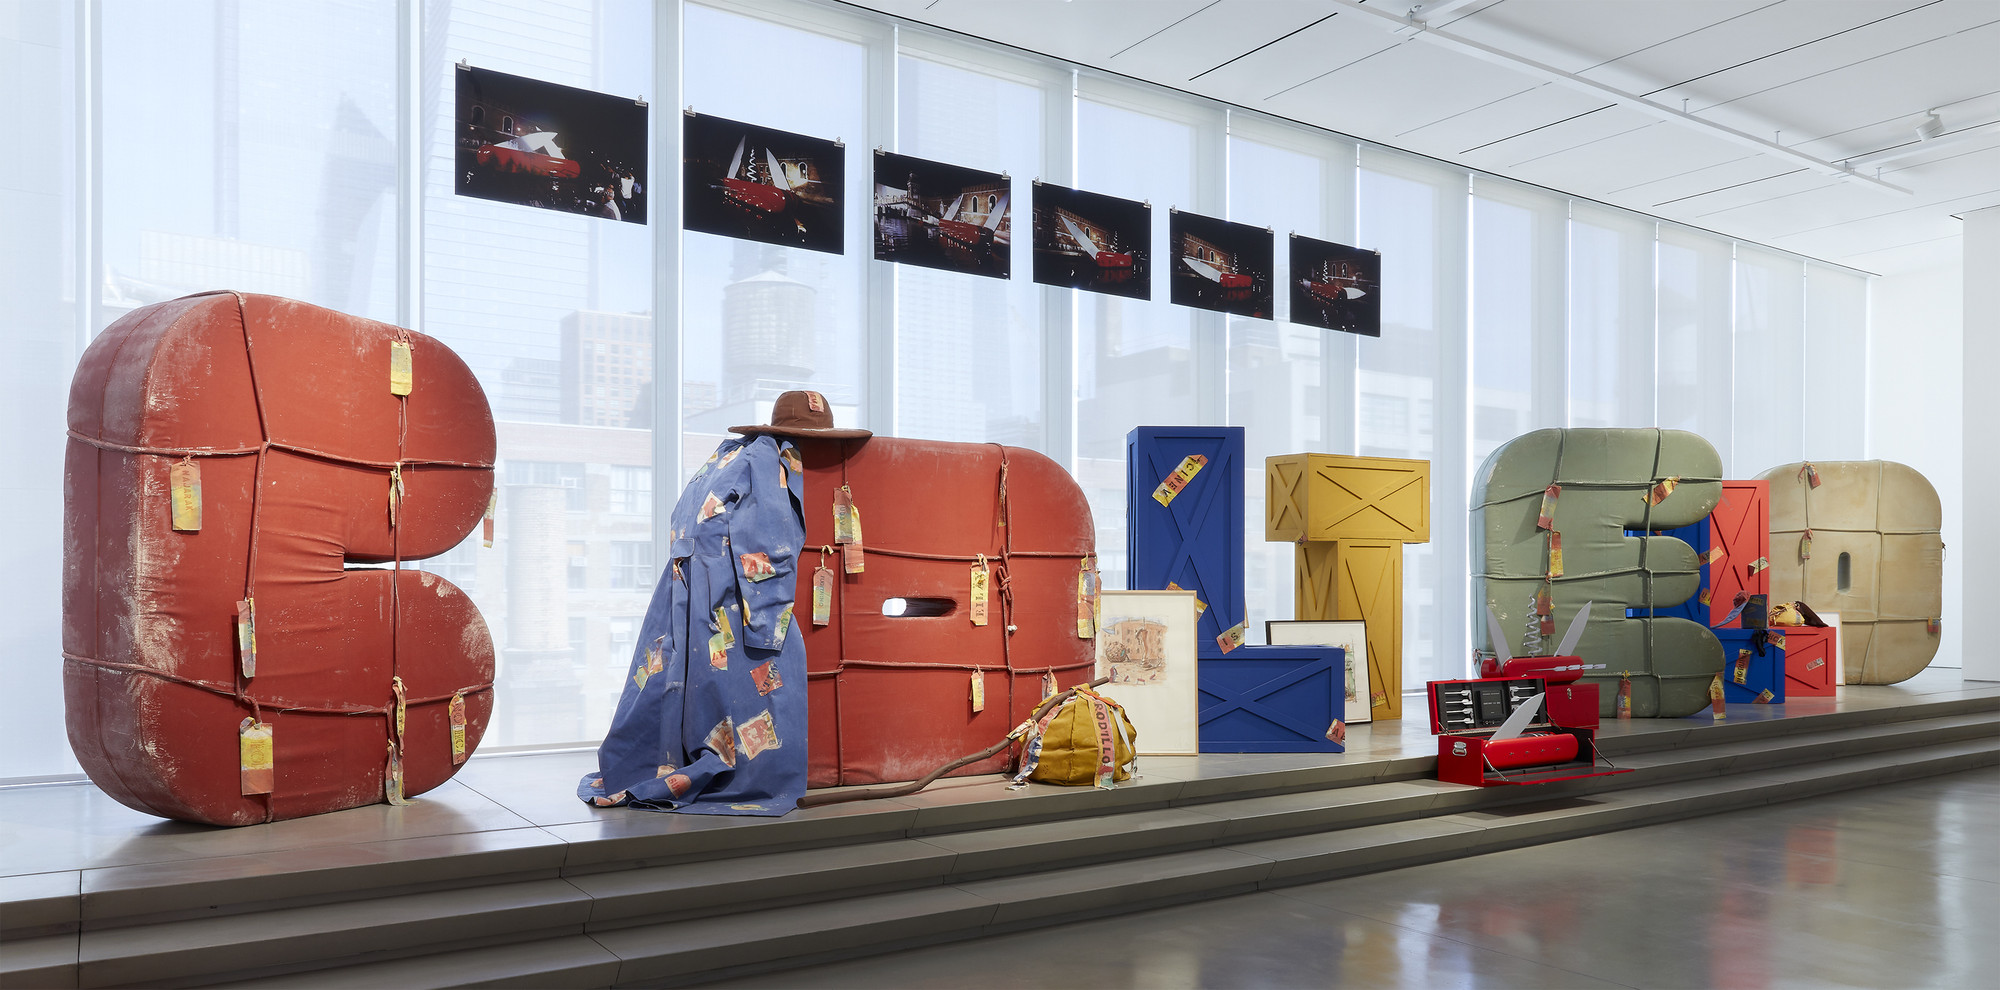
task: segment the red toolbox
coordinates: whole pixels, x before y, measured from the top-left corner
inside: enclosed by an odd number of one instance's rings
[[[1438,737],[1438,776],[1441,781],[1478,786],[1523,785],[1625,773],[1627,769],[1613,767],[1603,761],[1594,744],[1595,726],[1567,726],[1551,721],[1548,710],[1538,711],[1519,736],[1497,740],[1492,737],[1520,707],[1551,689],[1545,680],[1537,677],[1500,677],[1429,682],[1428,695],[1432,732]]]
[[[1044,678],[1052,673],[1063,688],[1092,679],[1094,664],[1095,531],[1085,496],[1069,474],[1046,456],[1021,448],[876,436],[868,439],[795,439],[804,463],[806,544],[798,572],[796,624],[806,638],[809,702],[810,787],[911,780],[1001,740],[1042,699]],[[850,573],[843,547],[835,545],[834,504],[841,491],[862,519],[860,571]],[[810,608],[822,551],[833,590],[829,622],[816,626]],[[988,592],[985,624],[974,622],[972,582],[983,561]],[[957,770],[957,776],[1001,771],[1005,754]],[[980,681],[983,709],[974,711],[973,679]]]
[[[1835,695],[1835,631],[1829,627],[1800,626],[1796,627],[1771,627],[1770,632],[1773,643],[1784,650],[1784,670],[1786,696],[1812,696],[1829,697]]]

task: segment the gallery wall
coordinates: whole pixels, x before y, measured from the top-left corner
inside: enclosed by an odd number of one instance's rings
[[[1788,460],[1867,457],[1862,424],[1907,433],[1879,403],[1902,374],[1926,383],[1935,367],[1866,362],[1868,280],[1854,272],[1047,59],[808,0],[652,4],[638,0],[314,0],[288,5],[72,0],[21,6],[0,27],[0,55],[33,84],[8,87],[0,103],[45,152],[1,179],[0,281],[10,289],[0,342],[8,465],[0,506],[18,526],[1,571],[0,779],[73,774],[62,730],[56,570],[60,565],[62,410],[74,360],[102,326],[142,304],[217,287],[276,293],[418,328],[457,348],[480,377],[500,425],[500,538],[494,550],[470,542],[428,563],[480,603],[500,648],[500,697],[486,751],[593,742],[602,732],[660,560],[652,535],[685,475],[732,425],[762,421],[776,392],[805,385],[826,393],[841,422],[897,435],[1035,447],[1072,469],[1092,502],[1108,586],[1123,584],[1123,437],[1137,424],[1232,424],[1248,429],[1250,628],[1291,613],[1291,547],[1262,541],[1262,457],[1304,449],[1432,460],[1435,538],[1406,552],[1406,685],[1461,673],[1468,653],[1465,528],[1468,479],[1488,450],[1542,426],[1665,426],[1708,436],[1738,478]],[[1144,301],[870,260],[868,159],[878,149],[1008,174],[1019,204],[1037,179],[1152,203],[1157,243],[1174,207],[1382,252],[1382,337],[1369,339],[1290,323],[1284,292],[1270,321],[1172,306],[1163,287]],[[453,195],[453,66],[461,63],[649,102],[652,222],[641,225]],[[849,214],[839,255],[680,232],[675,215],[681,110],[686,109],[845,142]],[[1955,347],[1927,323],[1908,330],[1937,348]]]

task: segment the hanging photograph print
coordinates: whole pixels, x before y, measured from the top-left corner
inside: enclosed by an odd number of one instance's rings
[[[689,230],[837,254],[844,252],[842,207],[845,152],[843,144],[689,111],[684,116],[684,227]]]
[[[1380,294],[1381,254],[1293,234],[1290,238],[1291,307],[1290,319],[1293,323],[1376,337],[1380,336],[1381,298]]]
[[[879,260],[956,271],[1004,279],[1010,277],[1010,179],[1002,175],[877,150],[874,156],[874,257]]]
[[[1036,181],[1033,191],[1034,229],[1033,280],[1038,283],[1093,291],[1140,299],[1150,299],[1150,205]]]
[[[1269,229],[1174,210],[1169,219],[1172,259],[1170,300],[1173,304],[1262,319],[1273,319],[1274,236]]]
[[[642,224],[646,222],[648,106],[632,98],[605,94],[460,64],[456,67],[455,192],[460,195],[568,213],[577,213]]]

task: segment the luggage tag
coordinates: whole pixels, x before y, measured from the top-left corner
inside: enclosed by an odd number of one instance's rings
[[[241,794],[247,796],[269,794],[274,791],[274,749],[272,727],[254,718],[245,717],[239,727],[240,772]]]
[[[1044,698],[1055,696],[1059,689],[1056,676],[1053,669],[1045,671],[1042,685]]]
[[[400,743],[405,734],[406,722],[406,710],[407,704],[405,687],[400,676],[394,676],[392,680],[392,692],[394,699],[394,710],[393,708],[395,738]]]
[[[1202,612],[1208,612],[1208,604],[1197,593],[1194,597],[1194,618],[1202,618]],[[1179,582],[1166,582],[1166,590],[1173,592],[1183,592],[1187,589],[1182,587]]]
[[[1655,506],[1664,501],[1676,488],[1680,482],[1680,476],[1675,475],[1662,480],[1650,488],[1642,497],[1646,504]]]
[[[1719,672],[1714,677],[1709,688],[1709,696],[1711,701],[1714,720],[1722,720],[1726,718],[1725,701],[1722,676]]]
[[[406,340],[391,341],[389,378],[391,393],[398,396],[408,396],[413,390],[413,358],[411,346]]]
[[[1799,543],[1798,554],[1800,562],[1810,561],[1812,554],[1813,531],[1807,528],[1803,533]]]
[[[833,515],[834,519],[834,539],[836,544],[844,544],[858,541],[859,537],[853,515],[853,501],[851,487],[844,485],[834,493]]]
[[[1189,454],[1179,464],[1156,488],[1152,494],[1153,499],[1163,506],[1169,506],[1173,500],[1191,481],[1207,462],[1207,457],[1199,454]]]
[[[1555,635],[1555,628],[1553,613],[1552,595],[1548,581],[1546,581],[1535,597],[1534,607],[1537,618],[1537,631],[1541,637],[1546,638]]]
[[[972,626],[984,626],[988,624],[989,618],[988,598],[990,579],[990,568],[985,554],[979,554],[977,563],[970,568],[970,602],[969,613]],[[975,711],[981,710],[983,700],[975,706]],[[974,684],[978,684],[978,675],[974,674]]]
[[[1560,484],[1551,484],[1544,491],[1537,523],[1538,528],[1544,530],[1553,530],[1553,515],[1557,501],[1560,495],[1561,489]]]
[[[834,577],[833,572],[827,567],[826,558],[833,551],[829,545],[821,548],[820,562],[814,573],[812,593],[812,625],[823,626],[830,624]]]
[[[463,692],[457,692],[451,699],[448,710],[450,724],[452,764],[457,765],[461,764],[467,759],[466,731],[467,723],[465,705]]]
[[[1090,558],[1082,559],[1078,579],[1076,600],[1077,604],[1076,629],[1078,638],[1091,639],[1095,636],[1096,618],[1094,600],[1094,584]]]
[[[256,641],[254,623],[254,598],[247,598],[238,602],[235,609],[236,631],[241,673],[246,680],[254,677],[256,672]]]
[[[493,548],[494,542],[498,491],[497,487],[490,493],[486,509],[482,521],[482,544],[484,548]]]
[[[1814,466],[1809,462],[1805,462],[1798,473],[1800,477],[1806,480],[1811,489],[1815,489],[1821,486],[1821,480]]]
[[[1216,640],[1221,651],[1226,654],[1243,645],[1246,637],[1246,622],[1240,622],[1217,636]]]
[[[1550,531],[1549,536],[1549,553],[1548,576],[1551,580],[1562,577],[1564,573],[1563,557],[1560,532]]]
[[[1748,564],[1748,573],[1754,575],[1769,567],[1768,557],[1760,557]]]
[[[843,566],[844,573],[850,574],[864,573],[865,569],[862,528],[858,507],[850,506],[848,513],[851,541],[842,544]]]
[[[392,806],[404,806],[410,803],[405,796],[403,763],[399,748],[394,741],[387,742],[387,759],[384,782],[385,801]]]
[[[1733,667],[1732,680],[1736,685],[1747,685],[1747,675],[1752,651],[1748,649],[1739,649],[1739,654]]]
[[[197,532],[202,528],[202,496],[199,466],[189,457],[184,457],[180,462],[173,465],[170,470],[171,527],[174,531]]]
[[[405,488],[400,465],[391,468],[389,479],[388,506],[388,516],[390,528],[395,528],[398,523],[398,515],[399,503],[405,492]]]
[[[975,668],[970,677],[970,695],[971,709],[973,713],[983,712],[985,708],[985,692],[983,671]]]
[[[1622,673],[1617,690],[1615,707],[1616,719],[1630,719],[1632,715],[1632,682],[1628,671]]]
[[[1769,689],[1763,689],[1755,699],[1753,703],[1760,704],[1772,704],[1775,698],[1775,694]]]

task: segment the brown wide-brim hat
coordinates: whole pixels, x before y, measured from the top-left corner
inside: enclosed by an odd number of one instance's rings
[[[729,426],[730,432],[748,435],[768,435],[803,438],[846,439],[871,437],[873,432],[862,429],[834,429],[830,403],[817,391],[794,390],[781,394],[774,404],[769,425]]]

